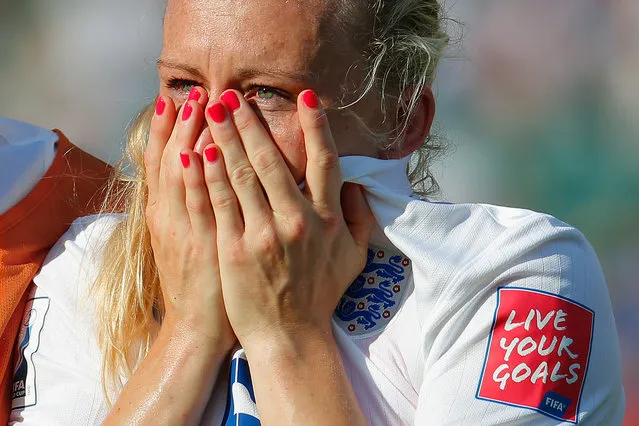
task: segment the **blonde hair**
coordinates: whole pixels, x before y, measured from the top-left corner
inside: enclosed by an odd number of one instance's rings
[[[124,159],[118,166],[111,183],[103,211],[124,211],[125,215],[115,228],[104,248],[98,276],[93,287],[96,305],[98,343],[103,353],[102,378],[106,396],[121,386],[121,378],[129,377],[148,352],[153,339],[153,331],[163,311],[161,290],[145,217],[147,194],[143,160],[153,109],[152,104],[139,114],[130,130]],[[358,94],[360,99],[373,91],[380,97],[382,110],[385,114],[389,99],[396,101],[395,118],[397,125],[396,140],[400,140],[423,92],[433,81],[436,67],[448,40],[442,28],[441,6],[434,0],[358,0],[356,5],[365,7],[369,18],[367,40],[362,49],[367,76]],[[424,192],[436,186],[427,167],[438,147],[430,136],[415,154],[408,173],[417,192]],[[350,0],[341,0],[347,11],[359,9]]]

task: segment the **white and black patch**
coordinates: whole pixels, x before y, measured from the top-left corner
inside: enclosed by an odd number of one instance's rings
[[[26,300],[25,312],[16,344],[14,356],[15,364],[11,392],[12,406],[12,410],[33,406],[37,404],[36,371],[32,356],[38,351],[40,340],[40,334],[43,328],[50,301],[48,297],[37,297]]]

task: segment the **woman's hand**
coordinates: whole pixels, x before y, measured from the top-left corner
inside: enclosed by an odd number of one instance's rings
[[[337,153],[325,115],[313,91],[307,90],[299,95],[298,112],[304,133],[307,155],[306,188],[304,194],[300,191],[276,146],[247,101],[235,91],[228,90],[221,97],[223,103],[213,102],[208,108],[207,118],[215,144],[205,148],[205,172],[211,200],[218,225],[218,246],[224,299],[229,319],[235,333],[248,354],[254,345],[291,334],[301,336],[310,331],[330,332],[330,319],[336,305],[350,283],[364,267],[373,218],[363,195],[357,186],[348,187],[345,194],[351,206],[350,216],[345,220],[340,201],[342,183]]]
[[[148,145],[144,155],[148,193],[146,215],[165,305],[165,313],[161,327],[146,357],[126,383],[104,424],[113,425],[200,424],[224,358],[235,342],[223,305],[217,261],[215,222],[204,180],[200,158],[192,152],[192,147],[211,141],[210,134],[204,126],[203,107],[208,101],[206,91],[195,87],[188,100],[177,113],[171,98],[159,98],[151,126]]]
[[[204,119],[204,107],[208,100],[207,92],[201,88],[193,88],[187,101],[177,113],[171,98],[160,98],[151,126],[148,145],[144,155],[148,192],[146,216],[164,300],[165,314],[163,322],[172,321],[188,327],[214,341],[218,349],[227,352],[232,348],[235,338],[227,318],[222,298],[217,255],[215,219],[204,180],[201,159],[193,150],[197,140],[211,140]]]
[[[358,186],[342,185],[338,157],[325,114],[313,91],[307,90],[298,97],[298,113],[304,134],[307,159],[305,191],[300,191],[276,146],[246,100],[236,92],[228,90],[221,97],[224,103],[214,102],[207,108],[207,119],[215,145],[208,145],[204,151],[206,180],[218,227],[218,248],[224,301],[230,322],[247,355],[262,424],[308,424],[357,425],[366,423],[343,366],[331,329],[331,316],[346,288],[364,267],[369,237],[375,220]]]

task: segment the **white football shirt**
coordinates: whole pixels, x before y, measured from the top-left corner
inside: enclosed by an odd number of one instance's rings
[[[380,160],[358,157],[341,158],[343,178],[363,185],[379,226],[371,240],[366,268],[344,295],[334,314],[333,330],[350,380],[364,414],[371,425],[555,425],[560,424],[621,425],[625,405],[621,377],[619,346],[606,284],[595,253],[579,231],[549,216],[524,210],[483,205],[435,203],[414,198],[404,172],[407,160]],[[98,424],[108,414],[100,384],[100,354],[93,329],[92,303],[87,291],[96,274],[95,256],[120,217],[116,215],[81,217],[53,248],[36,279],[19,340],[11,424],[54,424],[77,425]],[[202,421],[206,425],[260,425],[248,364],[242,350],[237,351],[231,363],[228,388],[214,391]]]

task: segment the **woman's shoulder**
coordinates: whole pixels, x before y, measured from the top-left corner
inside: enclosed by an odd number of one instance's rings
[[[68,316],[72,318],[85,311],[84,306],[90,298],[90,288],[96,277],[104,248],[116,226],[123,218],[123,214],[98,214],[79,218],[74,221],[66,232],[50,250],[39,272],[34,278],[34,285],[44,291],[53,302],[64,310]]]
[[[462,204],[426,202],[431,217],[440,223],[427,225],[431,228],[437,224],[438,241],[446,245],[452,244],[458,247],[464,247],[464,253],[461,257],[467,261],[487,256],[492,256],[491,252],[498,252],[505,257],[518,257],[527,252],[554,247],[555,251],[569,250],[571,246],[579,246],[588,252],[591,248],[585,236],[576,228],[548,214],[525,209],[484,204]]]

